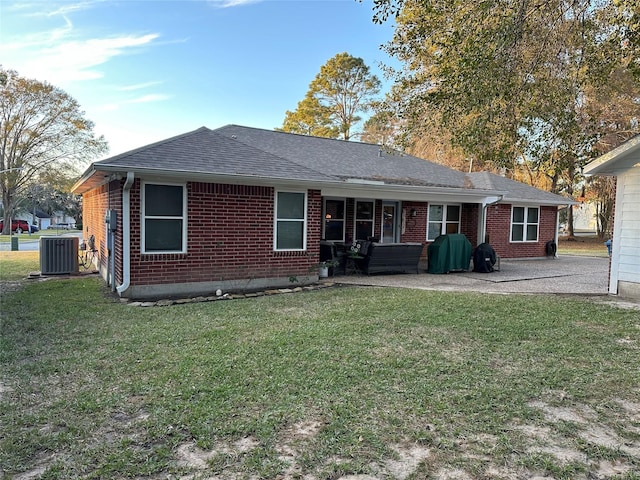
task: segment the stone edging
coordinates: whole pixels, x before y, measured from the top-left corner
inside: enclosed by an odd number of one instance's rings
[[[128,299],[121,299],[122,302],[129,306],[140,307],[163,307],[175,305],[231,300],[253,298],[275,295],[317,290],[334,286],[337,283],[331,282],[323,282],[301,287],[274,289],[248,293],[227,293],[219,295],[205,296],[201,296],[189,298],[169,299],[163,299],[152,301],[132,301]]]

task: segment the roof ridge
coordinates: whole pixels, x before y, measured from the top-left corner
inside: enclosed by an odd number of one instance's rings
[[[233,127],[251,130],[256,130],[271,133],[278,134],[301,137],[310,138],[326,141],[365,145],[389,149],[403,155],[409,155],[407,153],[392,147],[375,143],[365,142],[358,140],[347,140],[336,138],[323,137],[315,135],[310,135],[294,132],[287,132],[278,130],[247,126],[235,124],[228,124],[213,131],[229,127]]]

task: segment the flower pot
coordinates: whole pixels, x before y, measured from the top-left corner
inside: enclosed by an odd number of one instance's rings
[[[322,278],[326,278],[328,277],[329,267],[325,266],[319,268],[319,277]]]

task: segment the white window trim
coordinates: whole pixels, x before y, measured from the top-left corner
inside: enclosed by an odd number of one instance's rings
[[[430,217],[430,210],[431,206],[443,206],[443,218],[441,222],[442,224],[441,230],[439,235],[444,235],[448,229],[446,227],[448,223],[456,223],[458,226],[458,232],[460,232],[461,222],[462,208],[462,204],[452,203],[438,203],[432,202],[427,205],[427,217],[425,237],[427,241],[432,242],[436,239],[429,239],[429,226],[431,222]],[[454,206],[459,207],[458,212],[459,212],[457,222],[447,221],[447,212],[449,206]]]
[[[140,213],[141,223],[141,253],[146,254],[171,254],[186,253],[187,251],[187,196],[187,185],[184,183],[175,183],[156,181],[143,181],[141,185],[141,209]],[[157,251],[159,250],[146,251],[146,234],[145,230],[146,220],[145,210],[146,202],[146,185],[177,186],[182,187],[183,194],[182,217],[168,216],[153,216],[148,218],[159,219],[182,219],[182,250],[177,250]]]
[[[376,206],[376,201],[369,199],[356,199],[354,203],[353,220],[352,230],[353,232],[353,240],[356,241],[356,225],[358,221],[370,221],[372,225],[371,230],[371,236],[375,236],[375,222],[376,214],[375,210]],[[358,219],[357,216],[358,207],[358,203],[372,203],[372,213],[371,220],[367,219]],[[365,241],[368,239],[360,239]]]
[[[275,252],[298,251],[307,251],[308,204],[308,195],[307,191],[291,190],[276,190],[274,194],[273,230],[273,248]],[[303,235],[302,248],[298,249],[277,249],[277,225],[278,221],[298,221],[303,222]],[[289,193],[304,194],[304,207],[303,219],[281,219],[277,217],[278,207],[278,193]]]
[[[510,222],[509,243],[536,243],[539,241],[540,229],[540,219],[541,211],[540,206],[532,206],[516,205],[512,205],[511,212]],[[513,216],[513,212],[515,208],[524,208],[524,219],[523,223],[516,223],[519,225],[523,225],[523,240],[513,240],[513,229],[514,223]],[[536,236],[535,240],[526,240],[527,228],[530,225],[534,225],[534,223],[528,223],[528,213],[529,209],[538,209],[538,216],[537,214],[538,221],[535,223],[536,227]]]
[[[326,201],[337,201],[342,202],[343,206],[343,213],[344,217],[341,219],[343,224],[342,233],[342,239],[338,240],[328,240],[335,242],[345,242],[346,230],[347,230],[346,225],[347,218],[346,217],[347,210],[346,209],[346,198],[342,197],[343,198],[324,197],[323,200],[323,209],[322,234],[322,238],[326,238],[326,234],[325,230],[326,224]]]

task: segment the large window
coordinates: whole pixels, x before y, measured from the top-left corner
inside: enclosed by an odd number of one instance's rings
[[[306,242],[306,193],[292,192],[276,192],[275,207],[275,229],[274,236],[275,250],[304,250]]]
[[[427,241],[434,241],[438,236],[446,234],[454,234],[460,232],[461,205],[448,205],[430,204],[428,210]]]
[[[355,240],[368,240],[369,237],[373,236],[374,228],[374,201],[356,201],[355,216]]]
[[[142,214],[143,218],[142,239],[143,253],[173,253],[186,251],[186,189],[183,185],[143,183],[143,209]]]
[[[336,241],[340,242],[344,241],[345,225],[345,201],[343,200],[326,199],[324,203],[324,234],[323,238],[329,241]]]
[[[539,208],[535,207],[512,207],[511,237],[511,242],[536,242],[538,239],[539,213]]]

